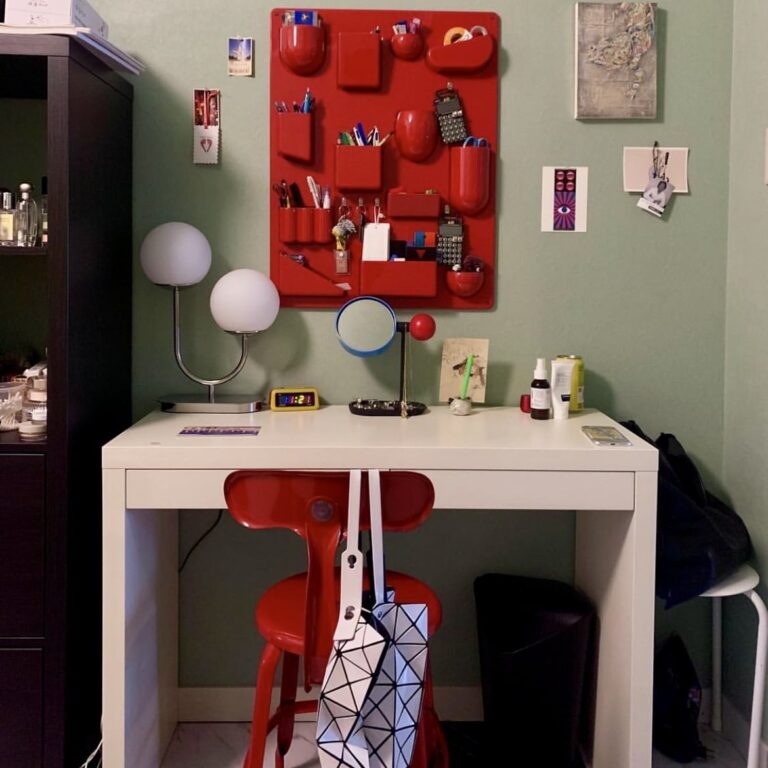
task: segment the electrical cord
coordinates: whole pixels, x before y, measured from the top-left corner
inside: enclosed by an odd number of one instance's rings
[[[181,564],[178,569],[178,573],[181,573],[190,557],[194,551],[202,542],[214,529],[218,525],[222,518],[224,510],[220,509],[216,519],[213,523],[196,541],[191,547],[183,559]]]
[[[86,759],[84,763],[79,768],[89,768],[89,766],[98,754],[99,758],[95,768],[100,768],[102,761],[101,755],[99,754],[102,748],[103,744],[103,736],[96,747],[92,752]],[[100,732],[103,728],[103,714],[100,723]]]

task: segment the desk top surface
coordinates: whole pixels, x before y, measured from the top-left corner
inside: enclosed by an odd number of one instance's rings
[[[469,416],[454,416],[445,405],[432,407],[425,414],[407,419],[396,417],[362,417],[351,414],[346,406],[325,406],[316,411],[286,413],[267,411],[250,414],[177,414],[152,412],[104,446],[102,453],[103,469],[175,469],[292,468],[343,469],[351,467],[393,469],[592,471],[657,471],[658,458],[656,449],[637,438],[602,413],[589,409],[564,421],[536,421],[513,407],[476,407]],[[580,431],[584,425],[611,425],[620,429],[634,444],[630,447],[596,447]],[[179,435],[183,427],[260,426],[258,435]]]

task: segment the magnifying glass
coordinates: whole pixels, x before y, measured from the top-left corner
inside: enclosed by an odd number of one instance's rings
[[[399,400],[357,399],[349,403],[350,411],[358,415],[375,416],[401,416],[405,418],[424,413],[427,408],[425,404],[407,400],[406,384],[407,372],[406,336],[409,332],[416,340],[423,341],[433,337],[436,327],[434,319],[428,314],[417,314],[408,322],[397,321],[394,310],[386,301],[374,296],[361,296],[350,300],[340,308],[336,316],[335,325],[337,337],[342,347],[351,354],[360,357],[370,357],[384,353],[392,344],[397,333],[401,333],[400,372],[400,395]]]

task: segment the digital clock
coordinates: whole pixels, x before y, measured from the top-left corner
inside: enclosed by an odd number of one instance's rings
[[[292,388],[276,388],[271,391],[270,398],[270,408],[274,411],[291,411],[314,410],[319,408],[319,395],[316,388],[308,387],[296,387]]]

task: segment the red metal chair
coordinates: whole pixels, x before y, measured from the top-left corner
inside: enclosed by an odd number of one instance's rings
[[[229,511],[237,522],[252,529],[289,528],[307,541],[308,571],[282,580],[267,590],[256,605],[255,622],[266,643],[258,671],[250,747],[243,768],[263,768],[267,733],[277,726],[276,768],[282,768],[292,740],[295,715],[316,711],[317,701],[296,701],[299,661],[303,656],[304,689],[321,684],[331,649],[339,608],[339,569],[334,566],[337,549],[345,533],[350,474],[343,472],[240,470],[227,477],[224,491]],[[433,510],[434,492],[430,479],[415,472],[390,471],[381,473],[382,514],[384,531],[409,531],[421,525]],[[420,728],[412,768],[448,768],[447,746],[434,710],[431,677],[428,669]],[[387,584],[395,589],[398,601],[427,603],[430,637],[439,628],[443,612],[438,598],[426,584],[406,575],[387,570]],[[276,667],[282,655],[280,703],[270,717],[270,702]],[[360,530],[370,529],[368,501],[367,475],[363,476]]]

